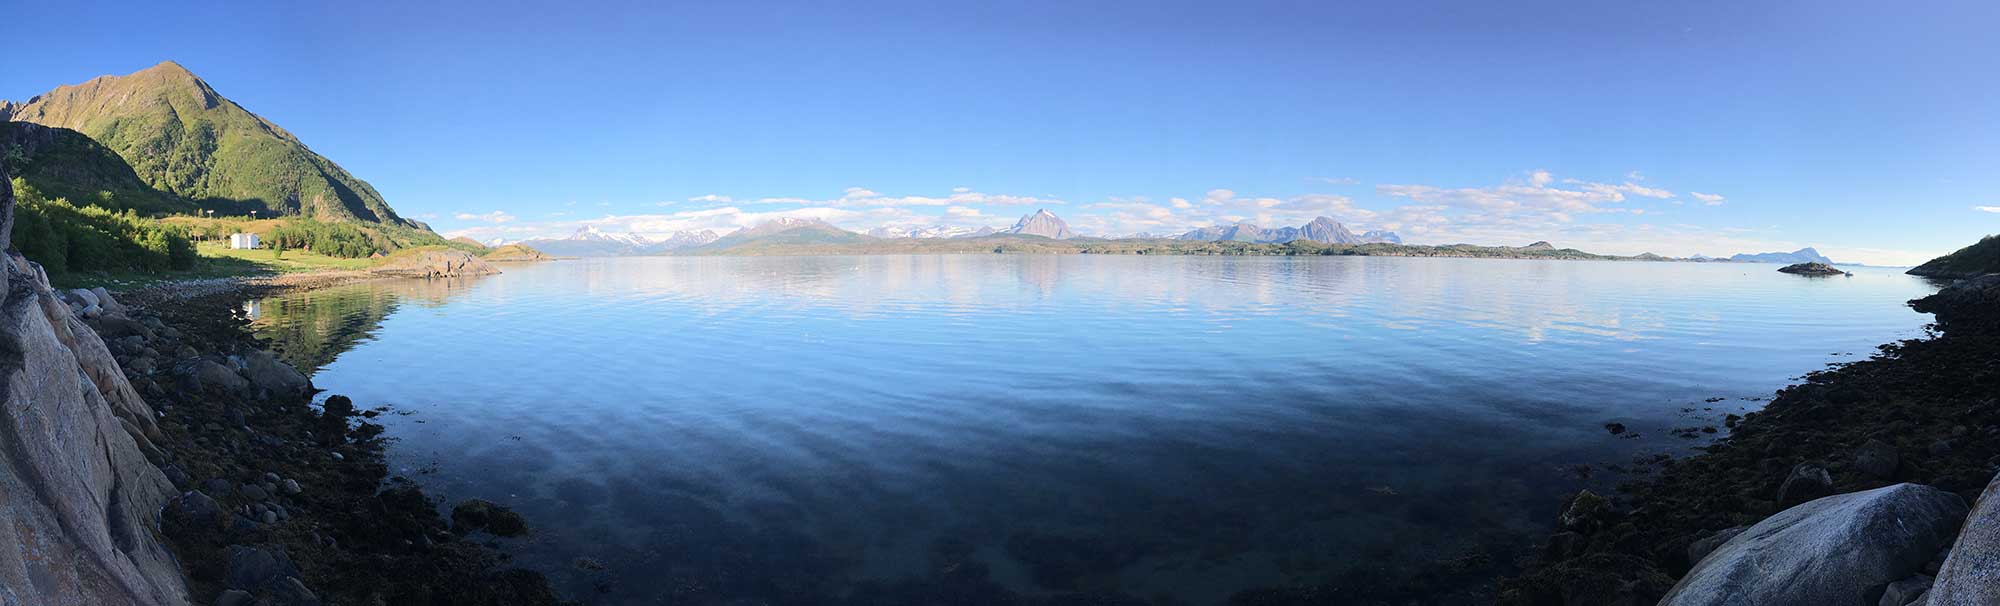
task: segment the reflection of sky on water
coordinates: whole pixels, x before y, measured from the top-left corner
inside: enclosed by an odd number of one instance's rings
[[[1432,259],[964,255],[960,256],[610,259],[509,266],[506,274],[468,282],[378,281],[265,301],[260,326],[331,391],[419,413],[389,419],[404,473],[435,465],[426,482],[455,498],[481,496],[518,504],[544,531],[515,550],[557,570],[579,555],[611,563],[622,587],[602,603],[646,603],[662,571],[700,568],[690,549],[825,559],[786,562],[783,574],[891,578],[920,569],[929,545],[942,537],[970,544],[998,580],[1018,590],[1041,590],[1006,546],[1015,537],[1058,533],[1137,554],[1101,581],[1138,595],[1175,594],[1200,604],[1253,585],[1309,581],[1361,563],[1432,559],[1541,528],[1554,493],[1576,486],[1559,468],[1686,446],[1664,430],[1712,421],[1680,410],[1705,398],[1761,396],[1841,353],[1914,334],[1923,319],[1899,305],[1928,287],[1887,270],[1864,270],[1848,280],[1807,280],[1775,273],[1771,266]],[[1618,419],[1649,438],[1614,440],[1600,426]],[[568,570],[557,575],[572,590],[590,585],[589,575]]]

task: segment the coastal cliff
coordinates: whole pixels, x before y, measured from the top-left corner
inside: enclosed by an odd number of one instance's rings
[[[139,397],[103,341],[51,288],[41,268],[10,251],[0,261],[4,275],[4,300],[0,300],[0,456],[0,603],[54,605],[136,604],[187,604],[186,591],[178,565],[159,537],[158,513],[174,492],[168,478],[147,459],[160,453],[153,442],[160,436],[153,410]],[[10,236],[14,202],[10,179],[0,170],[0,240]]]

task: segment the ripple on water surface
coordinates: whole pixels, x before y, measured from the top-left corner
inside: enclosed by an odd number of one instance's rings
[[[1666,430],[1717,423],[1806,371],[1917,333],[1925,319],[1900,305],[1930,287],[1891,270],[1861,269],[1850,279],[1799,279],[1764,265],[1359,258],[1244,258],[967,255],[963,256],[595,259],[508,266],[506,274],[468,281],[366,283],[261,301],[258,328],[323,388],[415,414],[389,417],[394,464],[452,500],[480,497],[513,504],[536,524],[536,536],[508,546],[576,596],[605,604],[698,603],[741,598],[793,605],[963,589],[969,569],[1021,595],[1087,590],[1213,604],[1249,587],[1324,582],[1359,571],[1382,578],[1482,549],[1498,567],[1546,524],[1558,493],[1589,483],[1564,470],[1688,447]],[[1616,419],[1643,437],[1614,439],[1600,427]],[[578,557],[605,564],[603,571],[572,567]]]

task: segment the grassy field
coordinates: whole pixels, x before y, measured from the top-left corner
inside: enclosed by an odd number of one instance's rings
[[[196,244],[199,258],[194,268],[184,271],[154,272],[86,272],[52,277],[56,287],[67,288],[103,286],[112,290],[126,290],[164,281],[223,277],[245,277],[332,270],[360,270],[369,268],[381,260],[368,258],[350,259],[333,257],[290,249],[279,255],[268,249],[235,250],[227,248],[226,242],[208,241]]]

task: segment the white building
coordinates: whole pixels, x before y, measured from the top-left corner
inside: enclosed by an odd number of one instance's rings
[[[261,243],[258,235],[253,233],[236,233],[230,235],[229,243],[230,249],[254,249],[259,247]]]

